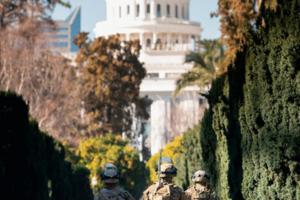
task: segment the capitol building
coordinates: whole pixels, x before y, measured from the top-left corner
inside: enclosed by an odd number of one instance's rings
[[[97,23],[94,29],[95,36],[107,37],[111,35],[119,34],[122,40],[139,40],[142,48],[140,54],[140,59],[147,71],[147,76],[143,81],[140,88],[140,96],[147,96],[153,101],[149,109],[150,115],[150,119],[144,123],[147,125],[146,140],[151,150],[151,154],[156,153],[176,136],[197,124],[202,117],[206,104],[204,98],[198,95],[198,88],[194,87],[189,87],[182,91],[178,96],[174,96],[174,92],[176,85],[176,81],[181,74],[192,68],[192,64],[184,63],[185,55],[190,51],[197,49],[196,43],[200,38],[200,23],[189,21],[189,14],[190,0],[106,0],[106,12],[107,16],[106,21],[102,21]]]

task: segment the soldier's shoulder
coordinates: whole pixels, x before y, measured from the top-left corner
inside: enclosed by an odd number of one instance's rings
[[[191,186],[189,186],[187,190],[184,192],[190,193],[195,191],[195,189],[193,185]]]
[[[144,193],[148,193],[154,191],[155,191],[155,190],[157,186],[157,184],[153,184],[149,186],[144,192]]]
[[[121,187],[119,187],[118,190],[118,195],[122,197],[124,199],[129,200],[133,200],[134,199],[130,192]]]
[[[183,192],[183,189],[180,187],[174,184],[171,185],[171,186],[173,190],[181,192]]]
[[[155,192],[156,188],[156,184],[154,184],[150,185],[143,193],[142,198],[144,200],[149,200],[152,193],[153,194]]]
[[[95,193],[95,200],[104,200],[105,199],[106,191],[103,189],[101,189],[96,192]]]

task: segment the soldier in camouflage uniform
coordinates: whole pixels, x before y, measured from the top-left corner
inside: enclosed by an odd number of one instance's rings
[[[103,171],[101,175],[101,180],[105,183],[105,187],[100,190],[95,196],[95,200],[135,200],[131,194],[119,186],[119,175],[118,170],[116,166],[110,163],[109,163],[107,164],[106,164]]]
[[[142,200],[185,200],[185,194],[183,190],[179,187],[174,184],[172,178],[177,175],[177,170],[173,164],[172,165],[172,160],[169,158],[163,158],[163,162],[159,165],[160,170],[158,170],[159,181],[156,183],[150,186],[144,191],[143,195]]]
[[[210,188],[209,183],[209,176],[206,172],[202,170],[199,170],[195,172],[192,178],[193,185],[188,188],[185,192],[187,197],[191,200],[217,200],[217,198],[214,193]]]

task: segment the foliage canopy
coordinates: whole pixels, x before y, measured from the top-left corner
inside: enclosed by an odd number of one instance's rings
[[[200,47],[199,51],[194,52],[190,52],[186,55],[185,62],[188,63],[193,63],[193,68],[187,72],[183,73],[179,79],[177,80],[176,85],[175,95],[179,93],[183,89],[188,86],[196,85],[202,93],[206,88],[210,86],[211,82],[220,74],[224,64],[224,47],[219,40],[202,40],[198,42]]]
[[[88,41],[87,33],[81,33],[76,40],[77,45],[81,48],[77,58],[77,62],[81,67],[82,99],[84,104],[86,124],[88,124],[88,132],[92,135],[104,134],[108,132],[117,133],[126,133],[130,131],[132,122],[133,115],[137,115],[146,118],[148,117],[145,107],[147,100],[139,97],[139,88],[142,80],[146,74],[143,64],[139,62],[138,58],[140,49],[139,41],[122,42],[118,36],[112,36],[107,39],[100,37],[92,41]]]
[[[91,172],[91,179],[96,176],[97,180],[97,185],[94,186],[99,189],[104,186],[100,179],[100,175],[102,171],[102,167],[107,163],[111,163],[115,164],[118,168],[121,175],[121,185],[130,191],[137,197],[140,195],[146,183],[145,176],[146,178],[146,172],[144,167],[144,163],[139,160],[139,155],[136,149],[129,145],[127,141],[122,139],[120,135],[109,134],[105,134],[100,136],[88,138],[88,139],[81,141],[77,150],[77,154],[80,158],[79,162],[88,168]]]
[[[278,0],[248,0],[244,1],[236,0],[218,0],[218,10],[214,15],[220,16],[221,32],[221,37],[222,43],[226,46],[226,50],[225,54],[226,58],[224,64],[222,67],[221,71],[226,72],[228,66],[236,57],[236,53],[241,50],[245,47],[249,35],[254,32],[260,27],[266,27],[264,16],[266,11],[276,11],[278,4]]]
[[[65,160],[65,147],[49,136],[40,131],[36,122],[29,120],[28,108],[23,99],[15,94],[0,92],[0,183],[0,192],[3,197],[8,197],[12,199],[39,200],[48,200],[52,199],[63,200],[76,200],[83,199],[92,200],[93,196],[89,181],[89,171],[84,167],[72,165]]]

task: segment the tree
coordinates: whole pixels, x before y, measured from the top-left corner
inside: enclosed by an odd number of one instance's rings
[[[198,42],[201,47],[200,52],[191,52],[186,55],[185,62],[194,64],[193,68],[187,72],[182,74],[180,79],[177,80],[177,84],[175,94],[177,94],[184,88],[188,86],[195,85],[202,91],[211,84],[212,80],[216,78],[222,68],[223,63],[224,59],[224,48],[222,44],[217,40],[203,40]]]
[[[142,80],[146,74],[143,64],[139,62],[138,58],[140,48],[139,41],[120,41],[119,36],[112,36],[107,39],[101,37],[97,38],[93,41],[88,41],[87,33],[81,33],[76,41],[77,45],[81,48],[76,60],[82,69],[80,76],[82,86],[81,91],[82,100],[84,104],[85,116],[86,124],[88,124],[87,131],[90,135],[97,135],[109,132],[121,134],[122,133],[128,133],[131,129],[132,119],[134,114],[144,115],[141,117],[148,118],[147,113],[143,102],[148,102],[139,97],[139,88]],[[133,111],[138,109],[138,113]]]
[[[220,26],[222,43],[226,46],[226,50],[225,55],[226,56],[225,63],[222,67],[223,67],[222,71],[227,71],[228,66],[235,58],[237,52],[242,50],[247,41],[248,36],[252,34],[260,26],[264,26],[265,24],[263,16],[265,11],[268,10],[275,11],[278,4],[277,0],[248,0],[244,1],[236,0],[219,0],[219,7],[216,14],[220,17],[221,28]]]
[[[187,189],[191,184],[191,178],[194,172],[200,169],[205,169],[205,164],[207,161],[203,159],[202,155],[203,151],[207,151],[207,148],[203,150],[202,143],[202,139],[200,138],[201,134],[200,133],[201,127],[202,126],[198,125],[186,131],[180,136],[175,137],[174,140],[168,143],[162,151],[162,156],[166,156],[172,158],[174,164],[177,169],[177,174],[174,179],[175,183],[185,189]],[[151,182],[156,182],[157,178],[157,166],[159,157],[159,153],[152,156],[147,162],[147,167],[150,173],[150,178],[149,178]]]
[[[48,200],[52,199],[63,200],[69,200],[81,198],[83,199],[92,200],[93,196],[89,181],[89,173],[86,168],[79,168],[71,165],[65,158],[65,150],[64,146],[40,130],[37,123],[30,118],[28,111],[29,109],[22,98],[14,94],[5,92],[0,92],[0,170],[0,191],[1,195],[14,199],[37,200]]]
[[[201,125],[200,135],[202,151],[198,151],[205,162],[204,168],[213,175],[212,180],[221,199],[245,200],[256,199],[299,199],[300,193],[299,184],[300,164],[299,160],[300,144],[300,120],[299,116],[300,98],[300,83],[299,62],[300,42],[299,38],[300,32],[300,2],[296,0],[289,1],[277,1],[277,10],[261,9],[266,6],[261,4],[260,18],[255,19],[256,29],[247,36],[243,47],[234,55],[234,59],[227,72],[213,81],[210,93],[210,107]],[[235,14],[236,11],[227,11]],[[260,23],[263,18],[265,23]]]
[[[76,153],[80,158],[79,162],[85,166],[90,170],[91,174],[90,179],[96,178],[97,184],[93,186],[97,189],[103,187],[103,183],[100,179],[100,175],[105,164],[109,162],[114,164],[118,167],[121,177],[120,184],[130,191],[136,197],[140,196],[145,186],[146,182],[146,171],[144,165],[144,163],[139,160],[139,155],[137,150],[130,146],[128,141],[123,139],[120,135],[108,134],[89,138],[80,142],[78,149]]]
[[[32,20],[32,19],[40,21],[50,21],[50,16],[51,16],[49,11],[51,11],[57,3],[58,3],[65,6],[70,6],[69,4],[61,0],[4,0],[0,2],[0,29],[6,28],[8,26],[13,25],[17,25],[24,22],[28,20]]]
[[[23,96],[26,102],[30,103],[30,112],[32,116],[38,120],[41,128],[57,138],[68,141],[74,144],[78,138],[78,133],[77,128],[80,124],[80,102],[78,98],[76,86],[76,73],[75,68],[70,65],[69,61],[61,56],[53,54],[49,47],[47,37],[44,33],[45,26],[48,26],[50,21],[50,14],[52,10],[57,3],[66,5],[63,1],[57,0],[36,0],[32,1],[26,0],[5,0],[0,2],[0,90],[7,91],[13,91]]]
[[[174,163],[175,167],[177,167],[180,160],[183,156],[183,150],[182,146],[183,142],[183,136],[176,136],[172,142],[168,143],[162,151],[162,156],[170,157]],[[157,167],[160,154],[161,153],[157,153],[153,155],[152,155],[150,159],[147,162],[147,167],[149,170],[150,174],[150,181],[153,183],[157,181]]]
[[[50,133],[57,138],[66,139],[73,144],[75,141],[74,135],[78,134],[76,129],[80,121],[80,102],[78,95],[76,69],[70,65],[69,61],[61,56],[53,54],[47,46],[45,35],[41,33],[39,28],[32,24],[25,23],[14,29],[1,30],[0,35],[2,39],[0,43],[0,89],[4,91],[14,91],[19,94],[22,94],[24,98],[30,105],[30,114],[39,121],[39,126]]]

